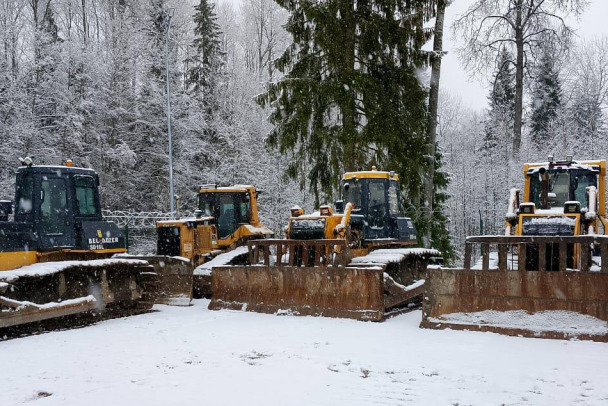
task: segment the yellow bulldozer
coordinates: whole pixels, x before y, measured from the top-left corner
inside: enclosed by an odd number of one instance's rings
[[[308,215],[298,206],[292,208],[285,239],[252,240],[247,243],[249,264],[242,266],[215,267],[212,276],[212,299],[209,309],[241,309],[269,313],[284,313],[351,318],[365,320],[380,320],[413,302],[420,301],[424,287],[424,272],[429,261],[442,255],[433,249],[411,248],[417,244],[416,230],[410,218],[405,217],[401,211],[401,197],[398,175],[393,172],[378,171],[374,166],[370,171],[349,172],[344,174],[341,183],[342,200],[336,202],[335,209],[328,205],[321,206],[318,212]]]
[[[576,161],[569,157],[561,162],[550,156],[547,162],[525,164],[523,169],[524,181],[523,200],[521,190],[511,189],[506,219],[505,236],[475,236],[466,238],[464,269],[429,269],[423,311],[422,327],[494,331],[508,334],[555,338],[576,338],[608,341],[608,227],[605,204],[606,160]],[[473,254],[480,246],[480,260],[473,265]]]
[[[16,185],[14,201],[0,201],[0,329],[87,312],[100,312],[107,309],[146,309],[152,306],[160,288],[158,275],[148,262],[135,259],[110,258],[115,254],[126,252],[123,232],[113,223],[104,220],[101,213],[98,175],[94,170],[74,167],[70,159],[60,166],[36,166],[30,158],[25,158],[16,172]]]
[[[236,185],[228,187],[219,187],[215,184],[201,185],[198,192],[198,205],[194,218],[188,218],[157,222],[157,254],[161,256],[186,258],[194,270],[194,281],[193,292],[195,297],[209,297],[211,293],[211,270],[217,263],[222,265],[242,263],[246,260],[247,250],[241,248],[248,240],[268,238],[274,234],[271,230],[261,224],[258,212],[258,199],[259,191],[252,185]],[[160,259],[151,257],[156,263]]]

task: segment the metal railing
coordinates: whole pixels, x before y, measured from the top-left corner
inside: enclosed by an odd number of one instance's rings
[[[592,260],[592,248],[599,249],[601,260],[601,272],[608,272],[608,236],[592,235],[582,236],[473,236],[467,238],[465,245],[464,269],[470,270],[471,266],[473,247],[477,244],[481,246],[481,270],[486,271],[490,269],[490,249],[493,245],[498,249],[498,270],[505,271],[509,269],[507,261],[509,252],[515,248],[517,252],[517,270],[522,271],[529,270],[531,261],[527,261],[528,248],[535,247],[537,260],[532,270],[544,271],[551,270],[564,271],[568,269],[569,254],[572,259],[577,258],[577,263],[572,263],[572,268],[578,269],[583,272],[590,271]],[[550,261],[555,255],[558,259],[556,263],[547,263],[547,251],[551,249]],[[557,248],[558,254],[553,254]]]
[[[276,255],[276,262],[273,266],[318,266],[323,267],[344,265],[346,261],[345,255],[346,247],[346,241],[335,239],[307,240],[294,240],[267,239],[263,240],[253,240],[248,242],[249,260],[251,264],[257,264],[262,260],[264,265],[268,266],[271,265],[271,255]]]

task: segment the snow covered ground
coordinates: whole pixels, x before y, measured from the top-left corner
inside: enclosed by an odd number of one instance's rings
[[[603,343],[547,340],[501,336],[491,333],[423,330],[418,328],[421,316],[418,310],[379,323],[323,318],[267,315],[230,311],[207,311],[208,300],[198,300],[192,308],[156,306],[158,312],[127,318],[104,321],[92,326],[0,342],[0,405],[177,405],[380,405],[608,405],[608,345]]]

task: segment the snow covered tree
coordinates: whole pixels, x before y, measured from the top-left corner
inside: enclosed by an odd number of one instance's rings
[[[604,110],[608,102],[608,38],[604,37],[590,41],[582,42],[573,52],[572,65],[569,69],[570,83],[568,84],[569,92],[570,133],[575,136],[579,143],[584,143],[593,148],[594,157],[603,152],[600,144],[603,140],[602,131],[605,124]]]
[[[494,76],[492,83],[492,89],[488,98],[489,102],[489,112],[486,126],[484,143],[482,147],[485,151],[494,149],[500,145],[505,146],[510,138],[513,124],[515,104],[515,79],[513,71],[513,63],[511,53],[504,47],[501,53],[497,71]]]
[[[400,172],[410,190],[419,190],[421,181],[418,169],[423,154],[426,123],[426,93],[416,75],[416,69],[424,65],[428,55],[420,49],[431,34],[422,25],[431,17],[433,1],[404,2],[393,0],[361,1],[343,1],[331,0],[326,2],[277,0],[290,14],[286,29],[293,37],[294,42],[277,61],[277,68],[285,76],[277,82],[269,84],[267,91],[257,98],[260,105],[273,107],[270,120],[274,127],[268,139],[268,145],[290,155],[287,175],[308,183],[318,204],[320,192],[330,196],[337,186],[340,176],[343,171],[362,169],[376,163]]]
[[[552,140],[553,135],[551,133],[552,127],[557,117],[561,104],[561,85],[555,59],[554,48],[548,40],[542,50],[542,54],[535,69],[534,80],[532,84],[530,126],[532,140],[538,145],[541,146]]]
[[[186,62],[188,68],[186,82],[188,89],[198,96],[202,93],[205,95],[210,95],[214,93],[221,67],[223,63],[223,56],[225,53],[221,47],[221,34],[214,8],[214,4],[207,0],[200,0],[199,4],[195,6],[194,22],[195,24],[194,32],[195,36],[192,45],[194,54],[189,56]]]

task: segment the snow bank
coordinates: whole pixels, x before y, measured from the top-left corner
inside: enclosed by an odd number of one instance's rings
[[[608,345],[602,343],[509,337],[491,333],[419,329],[421,312],[417,310],[377,323],[316,317],[282,317],[248,312],[207,310],[208,300],[195,300],[192,307],[154,306],[155,312],[133,317],[108,320],[83,328],[55,332],[0,342],[0,357],[5,368],[0,368],[0,405],[90,406],[131,405],[159,406],[208,404],[213,405],[283,406],[455,405],[571,405],[606,406],[608,397]]]
[[[590,334],[597,335],[608,334],[608,323],[604,321],[591,316],[569,311],[563,311],[559,310],[551,311],[544,311],[531,314],[523,310],[500,312],[502,311],[487,310],[485,311],[470,313],[453,313],[444,315],[438,318],[429,318],[430,321],[437,323],[446,323],[464,325],[495,326],[495,327],[530,330],[536,333],[554,331],[567,334]]]
[[[245,246],[235,248],[234,250],[218,255],[210,261],[203,264],[197,267],[194,271],[194,276],[211,276],[211,272],[213,267],[224,266],[228,265],[234,258],[241,255],[248,254],[248,248]]]

